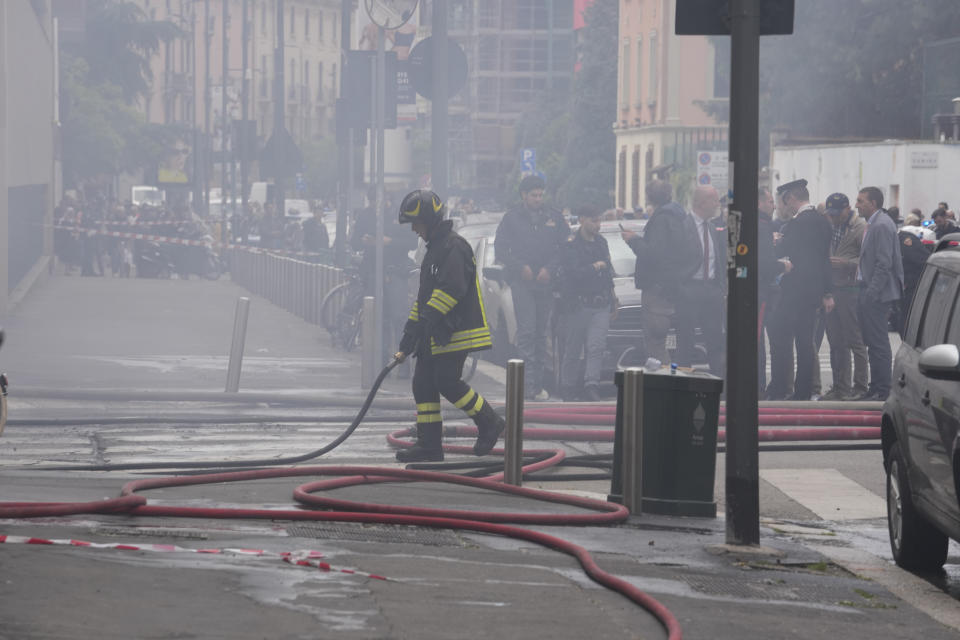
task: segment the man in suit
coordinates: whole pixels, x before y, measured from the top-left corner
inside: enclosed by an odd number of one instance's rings
[[[868,350],[870,377],[868,392],[856,399],[865,400],[885,400],[890,390],[892,363],[892,353],[888,333],[888,325],[893,303],[900,299],[903,289],[904,275],[897,229],[891,218],[882,210],[883,200],[882,192],[877,187],[866,187],[858,193],[856,205],[859,215],[867,220],[867,229],[862,242],[857,279],[860,284],[858,303],[858,314],[862,335]]]
[[[830,224],[809,201],[809,193],[806,180],[801,179],[779,186],[777,192],[784,210],[792,215],[782,229],[782,236],[776,248],[784,269],[781,285],[781,300],[772,319],[771,334],[771,386],[768,390],[767,399],[784,399],[784,381],[791,376],[789,354],[796,347],[796,373],[793,393],[788,400],[810,400],[813,392],[813,367],[819,366],[814,347],[814,338],[817,310],[822,306],[827,313],[833,310],[832,283],[829,254],[832,231]]]
[[[820,398],[826,400],[846,400],[866,393],[868,378],[867,351],[862,339],[857,312],[859,287],[856,278],[863,236],[867,225],[851,208],[847,196],[841,193],[835,193],[826,199],[826,213],[833,226],[830,257],[833,278],[834,310],[826,316],[826,333],[830,347],[830,359],[833,376],[833,387]],[[853,356],[853,383],[851,387],[851,352]]]
[[[774,216],[776,204],[770,189],[760,188],[758,192],[758,373],[759,393],[764,394],[767,386],[766,373],[766,364],[767,360],[765,334],[769,335],[769,324],[775,307],[779,301],[780,291],[778,280],[783,271],[783,264],[777,260],[774,247],[774,235],[775,231]],[[792,352],[789,367],[792,371]]]
[[[691,236],[689,216],[678,203],[673,201],[672,187],[668,181],[654,180],[648,183],[646,189],[647,200],[655,209],[644,228],[643,235],[627,230],[622,231],[621,236],[636,256],[634,279],[636,288],[642,290],[642,323],[648,356],[655,358],[665,364],[671,361],[666,346],[666,338],[675,316],[681,284],[687,281],[697,268],[697,240]]]
[[[707,350],[707,360],[712,374],[719,377],[725,377],[724,297],[726,280],[726,229],[718,215],[720,202],[717,190],[711,185],[695,189],[692,201],[692,232],[695,236],[698,253],[694,261],[692,276],[681,285],[676,317],[677,345],[677,364],[688,367],[694,364],[695,328],[700,328]]]

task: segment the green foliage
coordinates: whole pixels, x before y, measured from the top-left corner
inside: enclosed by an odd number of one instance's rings
[[[137,111],[123,102],[121,89],[108,83],[94,84],[90,79],[89,65],[82,59],[64,55],[61,66],[61,100],[63,157],[64,177],[66,184],[74,186],[81,182],[103,175],[115,175],[131,156],[128,146],[137,136],[143,124],[143,118]]]
[[[168,22],[149,21],[138,5],[120,0],[93,0],[88,5],[85,45],[64,48],[61,53],[61,115],[64,180],[68,186],[78,186],[84,182],[115,175],[120,172],[156,166],[176,137],[185,133],[179,127],[148,123],[132,104],[135,99],[149,93],[151,80],[150,57],[159,50],[160,42],[182,34],[176,26]]]
[[[589,7],[585,13],[586,25],[580,33],[581,43],[578,51],[580,63],[571,91],[564,95],[545,95],[517,124],[519,148],[533,147],[537,149],[537,166],[547,177],[548,196],[557,207],[572,207],[587,203],[606,208],[613,205],[615,138],[611,125],[616,111],[616,65],[618,30],[618,3],[600,0]],[[509,183],[513,188],[506,194],[508,202],[517,198],[516,186],[519,181],[519,164]]]
[[[826,138],[915,138],[921,136],[922,46],[932,41],[960,35],[960,3],[955,0],[843,0],[806,0],[796,4],[795,35],[761,38],[761,141],[773,128],[787,128],[796,136]]]
[[[161,43],[183,35],[183,31],[170,21],[151,21],[140,7],[132,2],[121,0],[93,0],[89,3],[84,45],[78,53],[90,63],[90,79],[96,84],[108,82],[121,88],[125,100],[130,102],[149,93],[153,77],[150,65],[151,57],[159,51]]]

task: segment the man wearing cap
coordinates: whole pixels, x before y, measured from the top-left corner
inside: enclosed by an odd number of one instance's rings
[[[892,353],[888,334],[889,320],[893,305],[902,295],[904,278],[901,251],[896,227],[892,220],[883,210],[883,194],[877,187],[866,187],[858,193],[856,204],[857,211],[867,222],[867,229],[862,242],[857,279],[860,285],[858,301],[858,314],[862,335],[868,350],[870,377],[868,392],[856,399],[863,400],[885,400],[889,394],[891,381]]]
[[[939,208],[932,213],[932,217],[935,227],[935,233],[938,241],[947,234],[960,232],[960,229],[950,220],[947,209]]]
[[[826,333],[830,346],[830,359],[834,385],[820,400],[844,400],[866,393],[868,380],[867,351],[862,339],[857,316],[857,301],[859,290],[856,276],[863,236],[866,229],[866,222],[851,209],[847,196],[841,193],[834,193],[826,199],[826,213],[833,226],[830,254],[833,281],[834,310],[826,316]],[[851,352],[853,356],[853,383],[851,387]]]
[[[546,360],[549,319],[553,304],[554,281],[559,264],[560,251],[570,234],[570,228],[560,211],[544,205],[545,182],[540,176],[530,175],[524,177],[519,186],[521,202],[506,212],[497,228],[495,239],[496,260],[504,265],[506,279],[510,286],[517,324],[516,346],[525,362],[525,397],[529,400],[547,401],[550,397],[544,386],[544,371]]]
[[[784,266],[784,272],[781,282],[781,300],[771,324],[771,383],[767,393],[768,399],[785,399],[784,387],[791,374],[789,354],[796,347],[796,371],[793,394],[787,399],[796,400],[809,400],[812,394],[814,366],[819,366],[814,347],[814,335],[817,311],[822,305],[827,313],[833,310],[832,281],[829,257],[832,231],[830,224],[809,201],[809,193],[806,180],[801,179],[779,186],[777,192],[784,210],[791,216],[782,229],[782,236],[777,246],[777,253]]]

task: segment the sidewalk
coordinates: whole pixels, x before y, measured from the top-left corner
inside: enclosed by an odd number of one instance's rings
[[[333,522],[87,515],[0,522],[0,535],[32,537],[65,544],[24,544],[10,538],[0,548],[0,638],[438,638],[664,638],[666,632],[647,611],[587,578],[575,559],[524,540],[451,530]],[[874,565],[851,574],[821,553],[833,544],[838,553],[856,554],[839,540],[821,540],[814,552],[784,523],[765,523],[759,549],[727,548],[724,520],[640,515],[618,526],[537,526],[532,528],[584,546],[604,569],[650,594],[675,614],[686,638],[844,638],[848,640],[921,637],[936,640],[956,637],[956,632],[891,594]],[[67,411],[71,402],[15,397],[19,387],[114,389],[223,390],[236,298],[246,293],[229,282],[54,278],[25,301],[14,316],[1,319],[9,338],[0,355],[0,366],[10,374],[12,411]],[[359,395],[359,355],[333,352],[321,330],[253,297],[241,390],[310,390]],[[360,502],[496,511],[571,513],[578,509],[446,484],[416,482],[357,486],[335,490],[335,496]],[[121,486],[139,474],[0,470],[0,501],[91,501],[118,495]],[[146,491],[150,505],[293,509],[292,490],[313,478],[288,478]],[[284,563],[280,553],[316,550],[330,570]],[[410,380],[389,380],[383,393],[407,398]],[[946,598],[945,620],[957,613],[956,603],[927,584],[929,598]],[[503,397],[495,382],[480,378],[476,384],[486,396]],[[184,437],[199,442],[217,435],[197,425]],[[170,411],[160,403],[130,403],[131,410]],[[596,482],[562,485],[597,495]],[[140,445],[146,453],[163,445],[147,438]],[[110,548],[71,545],[69,541],[104,543]],[[235,553],[232,549],[261,550],[259,555]],[[124,408],[92,403],[114,413]]]

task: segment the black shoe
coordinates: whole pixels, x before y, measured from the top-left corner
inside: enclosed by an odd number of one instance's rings
[[[487,455],[494,447],[497,441],[505,429],[506,424],[504,419],[500,416],[496,416],[496,427],[482,428],[478,427],[479,434],[473,449],[475,455],[480,456]]]
[[[888,394],[882,394],[878,392],[874,391],[869,391],[861,395],[850,398],[851,401],[877,401],[882,402],[886,400]]]
[[[603,399],[600,394],[597,385],[592,384],[585,386],[583,395],[586,400],[595,402]]]
[[[397,451],[396,458],[399,462],[405,463],[424,462],[439,462],[444,460],[444,454],[442,449],[425,448],[418,444],[412,447]]]

